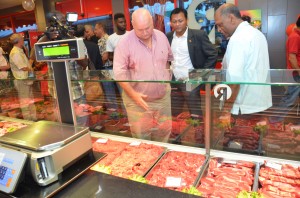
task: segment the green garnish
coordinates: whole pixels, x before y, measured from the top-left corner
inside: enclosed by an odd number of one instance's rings
[[[130,175],[129,179],[135,181],[143,183],[147,183],[147,180],[143,177],[139,175],[135,174],[131,176]]]
[[[12,132],[18,129],[17,127],[9,127],[8,129],[7,127],[7,132]]]
[[[99,172],[106,173],[107,174],[111,174],[112,170],[111,171],[111,167],[103,165],[100,165],[95,169]]]
[[[200,120],[190,118],[185,122],[188,124],[195,126],[199,126],[201,122],[200,121]]]
[[[254,126],[253,130],[254,128],[254,132],[255,131],[259,132],[263,134],[267,132],[267,125],[258,125]]]
[[[263,198],[265,197],[261,194],[257,192],[248,192],[244,190],[242,191],[238,194],[236,198]]]
[[[195,187],[192,187],[188,188],[184,188],[182,191],[182,192],[194,195],[200,196],[203,194]]]

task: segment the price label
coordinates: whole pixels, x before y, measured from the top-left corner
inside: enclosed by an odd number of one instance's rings
[[[166,180],[165,187],[181,187],[182,178],[174,177],[167,177]]]
[[[290,125],[290,130],[293,131],[300,130],[300,125],[292,125],[291,127]]]
[[[223,163],[230,164],[237,164],[237,161],[233,160],[225,160],[227,159],[223,160]]]
[[[282,165],[277,163],[272,162],[268,162],[267,161],[266,166],[277,170],[281,170],[282,169]]]
[[[109,108],[106,110],[114,112],[117,110],[113,108]]]
[[[138,146],[142,143],[139,141],[135,141],[133,142],[132,142],[128,145],[133,146]]]
[[[259,121],[261,122],[257,122],[256,125],[259,126],[263,126],[267,125],[267,122],[265,121]]]
[[[96,142],[98,143],[102,143],[103,144],[107,143],[108,139],[103,138],[99,138]]]
[[[229,147],[228,145],[229,148],[238,149],[242,149],[243,143],[240,143],[235,141],[231,141],[230,143],[229,141]]]
[[[268,143],[267,146],[268,148],[273,149],[278,149],[282,148],[278,145]]]
[[[128,123],[126,123],[122,125],[125,126],[129,127],[132,126]]]

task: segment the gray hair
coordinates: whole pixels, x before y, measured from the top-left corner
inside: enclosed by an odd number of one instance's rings
[[[14,45],[18,43],[21,39],[22,39],[24,38],[20,35],[22,34],[15,33],[11,35],[9,39],[10,39],[10,42]]]
[[[222,16],[228,16],[229,14],[233,14],[236,18],[241,19],[242,19],[240,12],[240,11],[237,6],[233,5],[235,4],[226,3],[225,5],[224,3],[220,10],[221,17]]]

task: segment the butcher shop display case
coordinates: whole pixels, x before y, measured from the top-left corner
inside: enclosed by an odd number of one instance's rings
[[[89,127],[92,135],[93,151],[102,152],[108,154],[89,170],[88,175],[101,174],[108,174],[118,178],[123,178],[140,182],[159,187],[206,197],[211,197],[226,193],[235,197],[243,194],[252,193],[262,194],[266,197],[295,197],[299,196],[298,190],[300,175],[300,132],[299,105],[288,106],[284,108],[280,105],[287,86],[300,86],[298,70],[282,70],[252,71],[254,76],[265,73],[264,78],[255,78],[251,82],[244,77],[236,77],[237,81],[230,79],[226,70],[190,70],[188,78],[179,81],[162,79],[154,79],[143,81],[114,80],[111,72],[107,70],[77,72],[77,76],[71,75],[70,88],[74,100],[71,105],[75,125]],[[43,120],[60,122],[63,116],[61,112],[63,107],[51,90],[60,86],[59,82],[54,82],[51,76],[43,73],[36,72],[30,79],[17,80],[23,82],[32,81],[31,93],[25,97],[14,88],[14,78],[10,75],[0,80],[2,89],[0,97],[1,114],[0,122],[7,118],[32,122]],[[161,115],[157,109],[148,110],[150,116],[142,117],[139,113],[135,116],[129,115],[123,103],[125,93],[117,83],[127,82],[136,87],[162,87],[166,94],[170,90],[170,96],[164,106],[166,108],[170,107],[169,115]],[[251,115],[243,114],[236,115],[231,114],[227,104],[234,102],[230,100],[232,94],[239,91],[243,92],[250,87],[254,98],[259,96],[261,90],[269,90],[270,96],[270,102],[268,107]],[[188,106],[187,100],[193,98],[192,94],[195,90],[201,102],[199,106]],[[146,132],[151,135],[139,139],[132,131],[138,122],[142,132]],[[94,90],[100,89],[100,96],[94,97],[90,94],[97,91],[88,91],[88,85]],[[196,109],[201,111],[201,116],[190,113]],[[171,77],[172,70],[160,71]],[[153,102],[151,95],[144,98],[146,102]],[[78,87],[85,91],[85,95],[78,94]],[[259,109],[259,103],[254,103],[252,109]],[[164,135],[168,130],[167,139],[159,137]],[[243,98],[239,97],[241,104]],[[184,105],[179,105],[179,100]],[[162,98],[154,98],[158,101]],[[99,189],[95,187],[95,193]],[[262,93],[267,96],[268,92]]]

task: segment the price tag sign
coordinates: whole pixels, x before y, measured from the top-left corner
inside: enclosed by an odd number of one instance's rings
[[[237,161],[233,160],[225,160],[227,159],[223,160],[223,163],[230,164],[237,164]]]
[[[103,138],[99,138],[96,142],[98,143],[102,143],[103,144],[107,143],[108,139]]]
[[[165,187],[181,187],[182,178],[174,177],[167,177],[166,180]]]
[[[278,149],[282,148],[278,145],[268,143],[267,146],[268,148],[273,149]]]
[[[117,110],[113,108],[109,108],[106,110],[114,112]]]
[[[133,142],[132,142],[128,145],[133,146],[138,146],[142,143],[139,141],[135,141]]]
[[[229,148],[238,149],[242,149],[243,143],[240,143],[235,141],[231,141],[230,143],[229,141],[229,147],[228,145]]]
[[[268,162],[267,161],[266,166],[277,170],[281,170],[282,169],[282,165],[277,163],[272,162]]]
[[[291,127],[290,125],[290,130],[293,131],[300,130],[300,125],[292,125]]]
[[[257,122],[256,125],[259,126],[263,126],[267,125],[267,122],[265,121],[259,121],[261,122]]]

